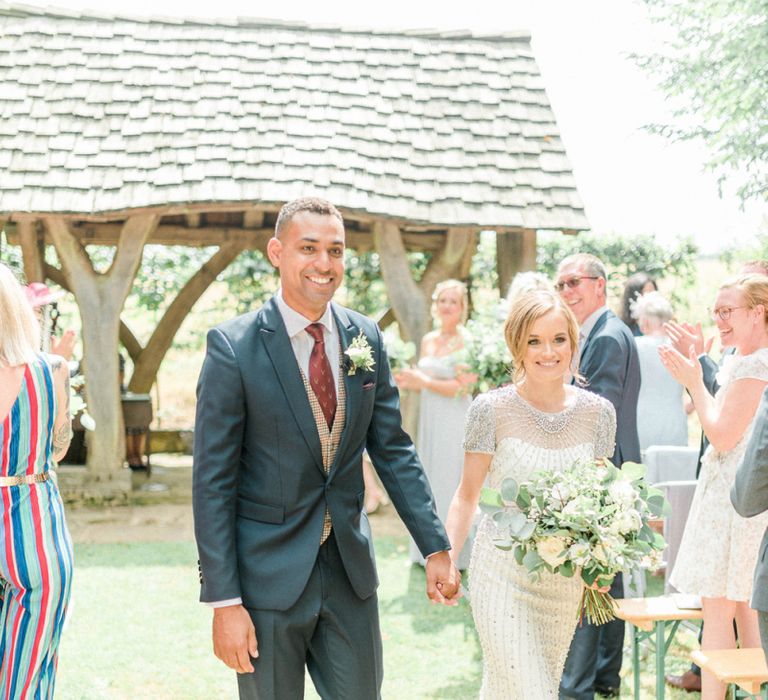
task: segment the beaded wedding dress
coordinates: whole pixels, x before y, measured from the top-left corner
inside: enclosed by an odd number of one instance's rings
[[[493,543],[496,526],[488,516],[484,516],[478,528],[469,568],[469,592],[473,615],[483,654],[483,677],[480,700],[505,700],[532,698],[544,700],[557,698],[560,679],[576,624],[582,585],[579,577],[568,578],[545,573],[538,582],[531,581],[526,569],[516,563],[512,551],[499,550]],[[466,451],[493,455],[486,486],[498,489],[505,478],[512,477],[519,483],[529,480],[535,470],[560,470],[578,461],[610,456],[614,451],[615,415],[612,404],[594,394],[578,388],[567,409],[557,413],[540,412],[521,397],[514,386],[507,386],[476,397],[468,413],[464,445]]]

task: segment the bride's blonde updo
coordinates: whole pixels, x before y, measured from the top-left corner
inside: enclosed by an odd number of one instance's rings
[[[578,323],[573,313],[558,294],[543,289],[522,294],[513,301],[504,328],[504,337],[513,359],[512,381],[516,383],[522,379],[525,373],[523,363],[532,326],[540,318],[552,311],[560,311],[566,319],[571,352],[573,357],[572,368],[574,375],[578,377]]]

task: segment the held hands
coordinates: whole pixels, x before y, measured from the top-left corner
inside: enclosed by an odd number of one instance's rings
[[[258,658],[258,648],[254,626],[250,616],[242,604],[214,608],[213,625],[213,646],[215,655],[229,667],[239,673],[252,673],[254,670],[250,657]]]
[[[687,322],[681,323],[671,321],[664,324],[664,329],[671,341],[674,348],[680,353],[684,355],[688,355],[689,349],[693,345],[697,357],[702,354],[708,354],[712,346],[714,339],[714,335],[705,341],[702,328],[700,321],[695,326]]]
[[[689,345],[689,350],[686,356],[671,346],[663,345],[659,347],[659,354],[663,364],[673,377],[677,381],[689,390],[702,380],[702,371],[694,345]]]
[[[434,603],[441,603],[451,606],[456,606],[461,595],[460,589],[461,575],[452,562],[448,550],[432,554],[426,561],[427,595]]]
[[[609,593],[611,587],[610,585],[602,586],[598,586],[597,580],[590,585],[587,585],[584,581],[583,583],[584,587],[593,590],[597,591],[600,593]]]

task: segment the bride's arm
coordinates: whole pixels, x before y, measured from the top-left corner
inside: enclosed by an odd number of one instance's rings
[[[463,471],[460,483],[453,497],[449,510],[446,525],[446,530],[452,547],[450,553],[455,564],[458,560],[459,556],[471,526],[478,504],[482,487],[489,470],[492,454],[466,452],[465,457]]]

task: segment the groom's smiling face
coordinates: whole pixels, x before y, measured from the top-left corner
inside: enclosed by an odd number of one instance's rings
[[[279,269],[281,287],[284,299],[289,306],[314,322],[323,315],[328,303],[343,280],[344,270],[345,235],[343,225],[336,217],[303,211],[293,216],[280,233],[278,238],[271,238],[267,250],[270,261]]]

